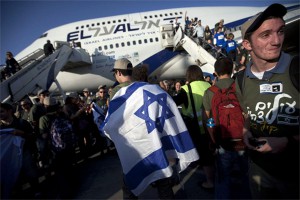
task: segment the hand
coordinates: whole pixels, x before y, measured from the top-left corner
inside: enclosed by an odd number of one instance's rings
[[[288,143],[288,139],[285,137],[262,137],[256,139],[259,141],[266,141],[266,143],[260,146],[252,146],[249,141],[250,140],[252,140],[249,138],[253,138],[253,137],[252,133],[248,130],[245,129],[243,130],[244,134],[244,142],[245,144],[249,149],[257,151],[263,153],[278,153],[283,151],[286,147]]]
[[[283,151],[286,147],[288,143],[288,139],[285,137],[261,137],[263,138],[259,138],[267,141],[266,144],[265,144],[255,150],[259,151],[257,152],[268,153],[278,153]]]

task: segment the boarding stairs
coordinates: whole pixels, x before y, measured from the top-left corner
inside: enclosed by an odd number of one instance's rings
[[[67,45],[63,45],[48,57],[44,57],[38,49],[32,56],[28,55],[28,57],[20,61],[23,65],[21,70],[16,73],[12,76],[0,83],[1,90],[0,94],[1,102],[8,102],[13,103],[19,101],[27,95],[36,94],[38,90],[43,89],[48,90],[53,83],[57,84],[57,88],[61,90],[60,86],[56,79],[59,72],[72,68],[82,66],[90,66],[91,64],[90,55],[83,49],[78,49],[72,48]],[[36,59],[38,56],[41,59]],[[32,59],[33,56],[35,59]]]
[[[213,74],[214,70],[214,64],[216,60],[214,56],[213,56],[202,47],[189,37],[188,36],[184,34],[184,32],[180,26],[176,32],[175,34],[172,25],[162,25],[160,31],[161,31],[162,39],[162,43],[163,47],[168,48],[173,47],[174,52],[175,51],[184,50],[195,60],[195,63],[201,67],[202,71],[212,74]]]

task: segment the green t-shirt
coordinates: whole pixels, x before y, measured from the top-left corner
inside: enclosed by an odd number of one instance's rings
[[[125,87],[131,84],[131,82],[123,82],[125,83],[121,83],[113,88],[110,95],[110,100],[112,100],[112,99],[117,92],[123,87]]]

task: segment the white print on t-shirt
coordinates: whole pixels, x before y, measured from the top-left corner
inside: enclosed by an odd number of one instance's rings
[[[282,93],[283,89],[283,84],[281,82],[277,82],[277,83],[266,84],[262,84],[258,87],[260,87],[260,94],[272,93],[275,94]]]
[[[296,111],[296,101],[292,99],[293,98],[289,95],[284,93],[280,94],[277,94],[274,99],[273,103],[271,102],[257,102],[254,112],[253,110],[252,112],[248,106],[247,110],[248,108],[248,113],[251,117],[251,121],[255,121],[260,124],[264,123],[271,124],[284,124],[293,126],[298,125],[299,125],[299,116],[292,116]],[[276,121],[277,119],[277,123],[273,123]]]

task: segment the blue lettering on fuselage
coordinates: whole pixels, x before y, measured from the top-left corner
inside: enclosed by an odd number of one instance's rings
[[[67,42],[74,41],[80,39],[84,39],[93,37],[91,36],[93,35],[89,35],[85,36],[84,33],[84,32],[82,29],[79,33],[79,31],[72,32],[67,35]]]
[[[79,31],[74,31],[67,34],[67,42],[79,40],[83,40],[88,38],[101,36],[113,34],[116,34],[120,32],[126,33],[124,32],[132,32],[140,30],[149,29],[153,27],[155,27],[159,28],[159,25],[160,21],[158,18],[156,22],[150,20],[148,21],[139,21],[141,22],[134,21],[134,26],[138,26],[141,28],[136,28],[132,27],[130,23],[121,24],[115,25],[113,25],[109,27],[105,26],[83,29]]]

